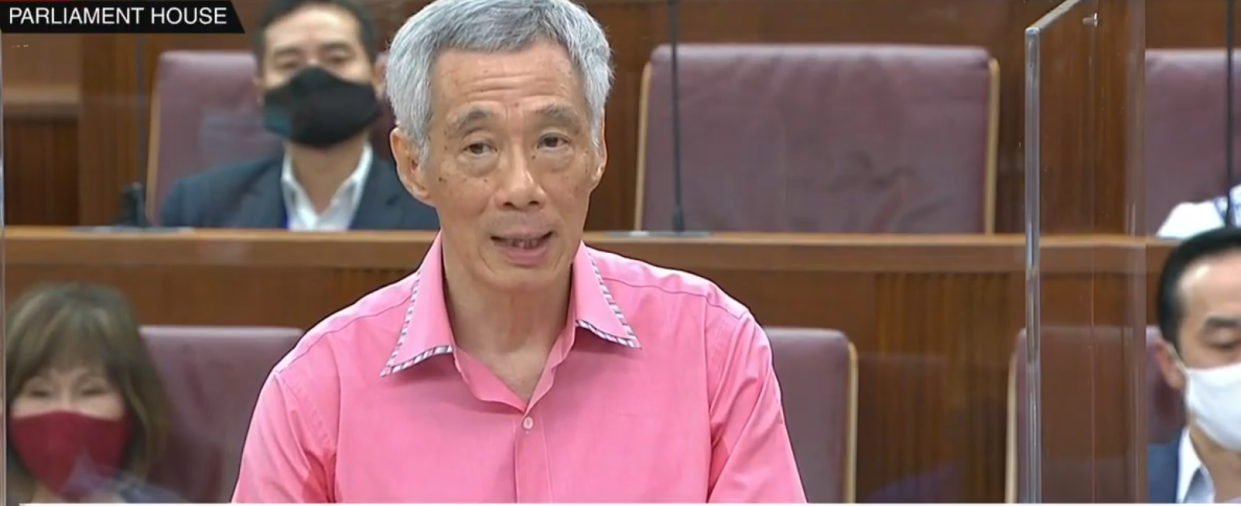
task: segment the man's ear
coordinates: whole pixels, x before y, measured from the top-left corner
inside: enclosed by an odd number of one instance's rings
[[[606,123],[605,118],[600,118],[600,126],[596,142],[597,150],[597,164],[592,175],[592,191],[599,184],[605,172],[608,159],[608,152],[606,140]]]
[[[385,98],[385,82],[386,58],[379,56],[373,66],[373,73],[372,80],[376,95],[382,99]]]
[[[1160,374],[1163,379],[1170,387],[1179,392],[1184,392],[1186,382],[1184,372],[1179,365],[1181,361],[1171,344],[1165,341],[1162,346],[1157,347],[1155,351],[1155,358]]]
[[[434,207],[433,199],[426,183],[426,168],[419,164],[420,154],[416,146],[400,128],[396,127],[390,133],[390,142],[397,168],[398,175],[403,185],[411,195],[421,202],[429,206]]]
[[[260,75],[256,75],[252,80],[252,82],[259,105],[263,105],[263,98],[265,94],[266,90],[262,79]]]

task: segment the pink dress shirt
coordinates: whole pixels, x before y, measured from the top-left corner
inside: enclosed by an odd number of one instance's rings
[[[444,299],[440,243],[437,238],[417,273],[372,293],[320,323],[274,369],[261,392],[245,444],[234,503],[667,502],[788,503],[805,501],[785,424],[769,341],[748,309],[705,279],[580,246],[572,266],[572,300],[566,329],[555,344],[530,403],[523,402],[481,363],[455,348]]]

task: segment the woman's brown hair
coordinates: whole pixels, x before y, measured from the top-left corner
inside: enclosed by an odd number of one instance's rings
[[[142,336],[137,322],[125,297],[115,289],[106,286],[76,283],[60,283],[40,286],[28,291],[8,309],[5,325],[5,407],[8,414],[14,400],[28,381],[50,367],[58,365],[101,365],[112,383],[122,395],[133,426],[121,471],[137,478],[145,477],[162,453],[169,428],[168,404],[161,377]],[[19,462],[15,457],[10,446],[6,452],[11,477],[14,470],[24,478]]]

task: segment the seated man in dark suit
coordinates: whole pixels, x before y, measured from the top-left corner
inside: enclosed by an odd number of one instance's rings
[[[1168,384],[1184,395],[1189,426],[1174,441],[1148,448],[1148,500],[1153,503],[1188,503],[1241,502],[1241,230],[1228,228],[1209,231],[1186,240],[1169,255],[1160,277],[1157,298],[1157,314],[1159,325],[1167,346],[1157,356],[1160,372]]]
[[[401,185],[394,166],[373,154],[368,130],[381,115],[382,71],[376,63],[379,54],[377,28],[362,7],[350,0],[275,0],[267,9],[255,34],[254,49],[259,69],[256,84],[262,92],[265,127],[286,139],[284,155],[218,168],[178,181],[166,198],[160,214],[161,225],[170,227],[265,228],[317,231],[340,231],[354,229],[438,229],[438,219],[433,209],[415,200]]]

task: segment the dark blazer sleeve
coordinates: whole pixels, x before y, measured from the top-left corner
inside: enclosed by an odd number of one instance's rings
[[[168,195],[164,199],[160,212],[159,225],[166,227],[195,227],[200,226],[197,219],[193,219],[188,215],[187,210],[192,208],[185,200],[192,198],[192,194],[186,190],[186,180],[176,182]]]
[[[275,156],[228,166],[215,168],[177,180],[163,202],[159,215],[160,226],[168,227],[217,228],[260,228],[279,225],[283,218],[275,215],[283,211],[279,181],[281,157]],[[264,216],[260,220],[251,215],[257,212],[261,213],[270,210],[273,216]],[[258,222],[261,226],[241,226]]]

